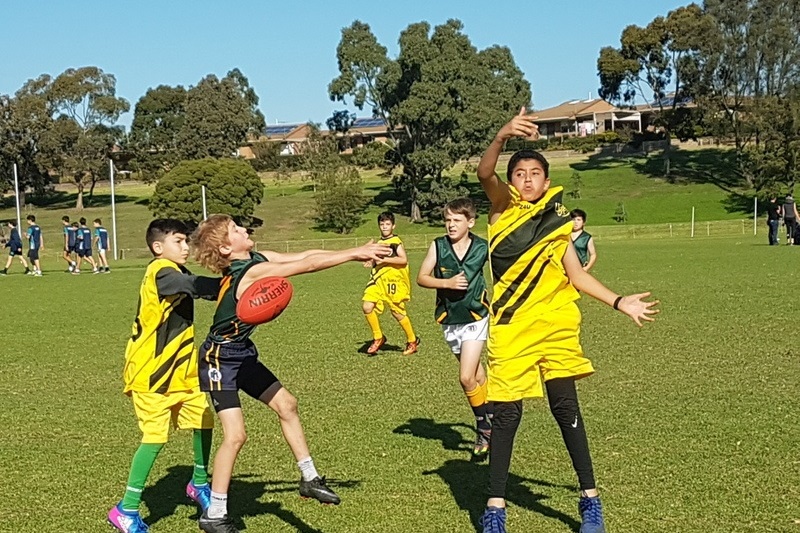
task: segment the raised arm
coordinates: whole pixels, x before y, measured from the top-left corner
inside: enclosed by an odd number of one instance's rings
[[[658,314],[660,310],[652,308],[659,304],[659,300],[651,301],[643,301],[650,296],[650,292],[642,293],[621,297],[606,287],[589,273],[584,271],[573,246],[570,242],[563,261],[567,275],[575,288],[584,293],[610,306],[614,307],[631,318],[638,326],[642,327],[642,321],[652,322],[654,320],[650,315]]]
[[[519,114],[501,128],[496,135],[480,160],[477,171],[478,178],[492,205],[491,215],[504,211],[510,200],[509,185],[498,177],[495,170],[499,157],[507,140],[513,137],[522,137],[533,138],[538,137],[538,128],[534,122],[535,117],[526,114],[523,106]]]
[[[323,250],[314,249],[296,253],[280,253],[273,251],[268,251],[260,252],[271,262],[281,263],[286,262],[301,261],[310,256],[310,255],[321,254],[328,254],[334,252]]]
[[[316,253],[305,256],[301,261],[275,262],[270,261],[259,263],[249,269],[239,283],[236,296],[238,298],[253,283],[260,279],[268,277],[289,277],[300,274],[315,272],[333,267],[349,261],[365,261],[370,260],[379,261],[391,252],[390,246],[370,242],[363,246],[340,251],[335,251]],[[271,253],[267,252],[263,254],[269,259]]]

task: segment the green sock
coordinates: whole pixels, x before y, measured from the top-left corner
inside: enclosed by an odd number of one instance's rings
[[[133,458],[125,494],[122,501],[122,509],[126,511],[138,511],[141,499],[141,495],[150,472],[160,451],[165,444],[160,444],[142,443],[137,450]]]
[[[208,483],[208,471],[207,467],[209,460],[212,441],[212,429],[194,429],[193,434],[194,464],[192,483],[196,486],[204,485]]]

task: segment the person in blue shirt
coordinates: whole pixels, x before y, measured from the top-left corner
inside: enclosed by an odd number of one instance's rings
[[[63,259],[68,263],[68,272],[73,272],[76,265],[74,258],[76,242],[76,238],[77,228],[70,224],[70,218],[66,215],[62,217],[62,223],[64,227],[64,246]]]
[[[92,236],[91,231],[86,225],[86,217],[81,217],[79,221],[80,225],[78,228],[76,236],[76,245],[77,265],[72,273],[76,275],[80,275],[80,269],[83,259],[85,259],[92,265],[93,273],[99,273],[97,265],[92,256]]]
[[[33,271],[28,273],[36,276],[40,276],[42,275],[39,257],[40,251],[44,249],[43,239],[41,229],[36,222],[36,216],[31,214],[26,217],[28,228],[26,233],[29,246],[28,257],[33,265]]]
[[[22,252],[23,252],[23,245],[17,225],[16,221],[8,221],[7,225],[10,234],[8,240],[4,239],[4,247],[9,248],[9,255],[4,269],[0,271],[0,275],[6,276],[15,256],[19,258],[25,269],[25,274],[29,274],[30,270]]]
[[[96,246],[97,246],[99,258],[99,271],[101,272],[110,273],[110,268],[108,262],[106,253],[109,248],[108,243],[109,243],[107,230],[103,227],[101,219],[98,218],[93,221],[94,229],[94,241]]]

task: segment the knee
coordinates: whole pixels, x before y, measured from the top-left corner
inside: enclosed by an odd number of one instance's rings
[[[224,434],[223,439],[223,445],[226,445],[232,448],[238,452],[243,447],[247,440],[247,435],[244,429],[232,431]]]
[[[375,308],[375,304],[371,302],[362,302],[362,310],[364,314],[368,314],[372,312]]]
[[[298,416],[298,400],[292,395],[288,393],[276,404],[276,412],[281,419],[285,420],[295,418]]]
[[[575,423],[576,418],[579,413],[579,408],[577,398],[567,397],[563,397],[551,402],[550,408],[552,415],[560,426],[570,425]]]

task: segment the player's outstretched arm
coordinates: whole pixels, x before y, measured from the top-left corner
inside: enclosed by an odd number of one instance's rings
[[[432,243],[420,268],[417,278],[417,283],[420,287],[435,289],[444,289],[467,290],[469,283],[463,272],[459,272],[457,275],[450,278],[444,279],[437,278],[432,275],[436,264],[436,244]]]
[[[575,288],[584,293],[610,306],[614,307],[631,318],[641,328],[643,321],[648,322],[654,321],[653,315],[658,314],[661,310],[653,308],[661,302],[657,300],[649,301],[644,300],[650,297],[650,292],[635,294],[621,297],[606,287],[589,273],[584,270],[571,242],[562,260],[568,277]]]
[[[311,249],[296,253],[280,253],[273,251],[260,252],[271,262],[283,262],[302,261],[311,255],[320,254],[325,254],[334,253],[332,250]]]
[[[248,269],[238,285],[237,298],[253,283],[261,278],[272,277],[290,277],[296,275],[320,271],[351,261],[379,261],[391,253],[391,249],[388,245],[378,244],[371,241],[361,247],[338,251],[327,252],[308,255],[303,260],[286,262],[274,262],[270,261],[259,263]],[[263,254],[269,259],[270,251]]]

